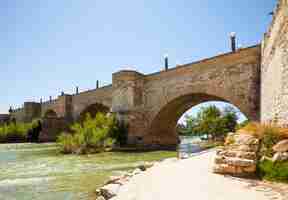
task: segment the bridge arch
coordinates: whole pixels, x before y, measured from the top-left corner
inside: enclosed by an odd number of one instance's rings
[[[88,113],[92,116],[90,117],[95,117],[98,112],[107,113],[110,111],[110,108],[107,106],[101,103],[95,103],[91,104],[85,107],[80,113],[78,120],[83,121]]]
[[[235,101],[227,99],[214,95],[203,93],[192,93],[188,94],[179,96],[164,104],[159,108],[157,113],[152,117],[148,127],[148,133],[144,139],[145,143],[158,144],[163,144],[167,145],[168,144],[173,145],[177,144],[178,138],[176,129],[177,123],[183,114],[191,108],[202,103],[213,101],[218,101],[225,102],[231,104],[235,106],[248,118],[253,120],[254,118],[253,114],[246,112],[245,113],[246,109],[241,105],[240,101]]]
[[[57,118],[58,116],[56,112],[52,109],[47,109],[49,110],[46,110],[44,114],[44,118]]]

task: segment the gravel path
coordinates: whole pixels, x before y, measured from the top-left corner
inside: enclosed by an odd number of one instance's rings
[[[154,166],[145,172],[134,176],[128,183],[121,187],[117,197],[114,197],[113,200],[192,200],[272,200],[284,200],[279,193],[273,191],[269,188],[259,186],[253,182],[241,179],[232,178],[228,176],[217,175],[211,172],[215,152],[213,151],[184,160],[177,161],[173,160],[162,162]]]

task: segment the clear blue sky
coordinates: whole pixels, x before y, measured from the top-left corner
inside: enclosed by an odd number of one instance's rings
[[[228,34],[233,31],[237,33],[239,42],[243,47],[259,43],[271,20],[267,13],[272,12],[277,0],[243,0],[239,1],[231,0],[179,0],[175,1],[153,0],[59,0],[40,1],[36,0],[5,0],[0,2],[0,67],[0,112],[7,112],[9,105],[19,106],[25,101],[38,100],[42,97],[47,100],[50,95],[56,97],[63,90],[68,93],[73,91],[77,84],[81,90],[95,87],[95,83],[98,78],[102,84],[111,83],[111,74],[127,67],[138,70],[143,73],[149,73],[157,71],[163,67],[163,54],[168,54],[171,65],[187,63],[203,58],[210,57],[229,50]]]

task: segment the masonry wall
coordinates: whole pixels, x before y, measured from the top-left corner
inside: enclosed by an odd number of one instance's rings
[[[106,86],[89,91],[86,91],[81,93],[77,95],[73,95],[72,100],[73,119],[76,120],[80,115],[83,110],[89,106],[93,104],[98,103],[108,107],[109,108],[111,108],[112,104],[112,85],[107,85],[109,86]]]
[[[203,102],[211,100],[218,100],[230,102],[239,108],[250,120],[259,120],[260,71],[261,46],[256,46],[238,50],[234,53],[232,52],[178,67],[152,74],[144,75],[134,71],[122,71],[113,74],[113,112],[119,112],[129,123],[129,128],[128,143],[158,144],[163,145],[173,145],[177,144],[176,124],[181,115],[191,107]]]
[[[273,19],[272,23],[268,31],[265,35],[264,39],[262,43],[262,55],[261,78],[261,121],[264,122],[277,121],[281,125],[288,126],[288,0],[280,0],[274,12],[275,13]]]

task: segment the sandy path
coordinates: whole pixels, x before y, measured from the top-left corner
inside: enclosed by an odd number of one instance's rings
[[[215,152],[210,152],[186,160],[165,162],[151,168],[144,173],[135,176],[125,185],[120,188],[119,195],[112,200],[189,200],[249,200],[269,200],[262,192],[247,188],[247,183],[219,175],[213,174],[211,171]]]

